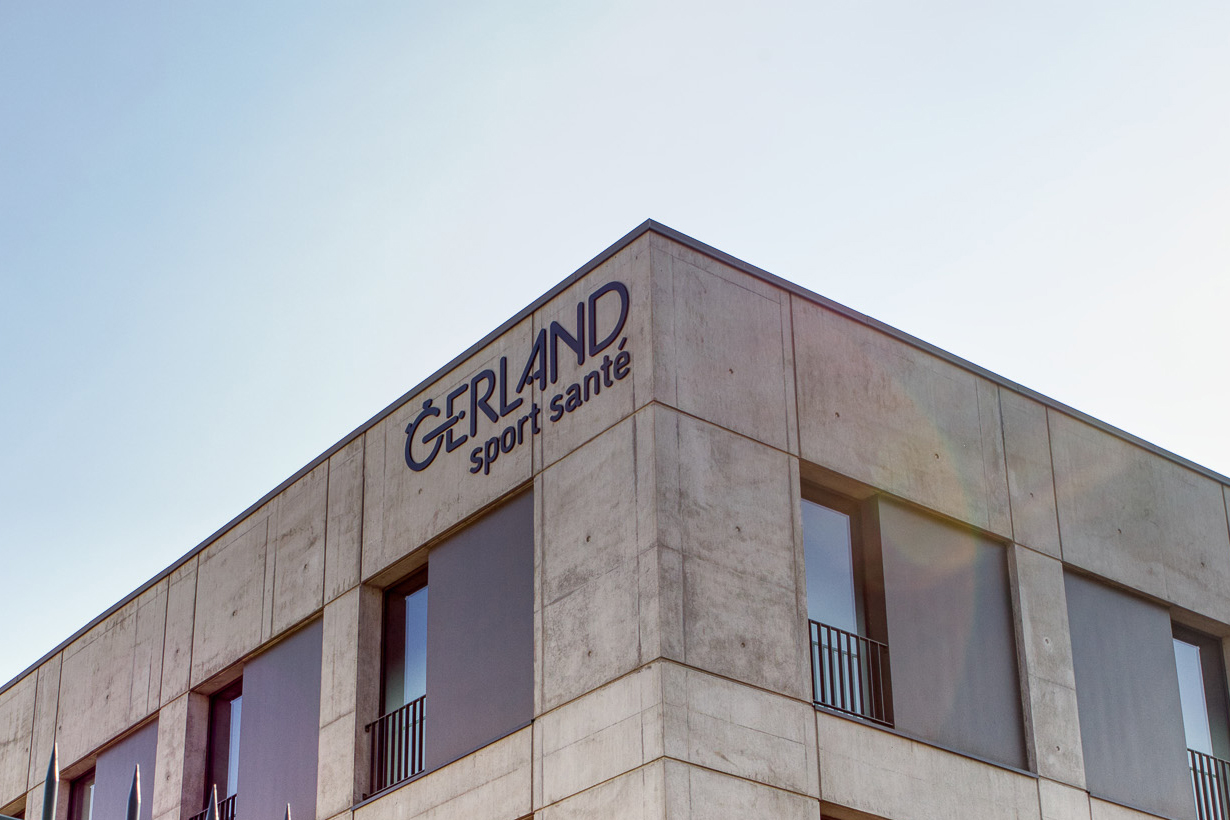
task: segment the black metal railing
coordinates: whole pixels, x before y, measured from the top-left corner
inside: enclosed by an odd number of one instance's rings
[[[815,621],[809,621],[811,644],[813,683],[813,700],[818,705],[886,725],[891,725],[887,687],[888,661],[888,645]]]
[[[423,754],[425,703],[425,695],[377,719],[365,728],[370,736],[371,760],[370,795],[411,777],[423,771]]]
[[[1189,765],[1192,775],[1198,820],[1230,820],[1230,762],[1213,756],[1189,749]]]
[[[234,820],[236,795],[233,794],[228,797],[218,802],[218,816],[217,820]],[[198,813],[191,816],[187,820],[205,820],[209,808],[207,807]]]

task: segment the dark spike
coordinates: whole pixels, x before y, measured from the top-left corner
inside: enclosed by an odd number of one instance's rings
[[[139,820],[141,807],[140,767],[138,763],[134,769],[134,774],[128,800],[127,811],[127,820]]]
[[[60,778],[58,760],[58,744],[53,743],[53,749],[50,757],[44,785],[42,820],[55,820],[57,811],[58,789]]]
[[[206,815],[205,820],[218,820],[219,816],[219,812],[217,792],[217,787],[215,783],[211,788],[211,794],[209,802],[206,808]]]
[[[291,813],[289,801],[286,806],[285,820],[291,820]]]

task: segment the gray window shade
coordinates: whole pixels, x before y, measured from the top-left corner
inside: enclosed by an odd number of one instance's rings
[[[92,819],[125,818],[135,765],[140,764],[141,796],[141,820],[149,820],[152,816],[153,792],[156,774],[155,767],[158,727],[155,721],[99,753],[95,767],[95,786],[93,794]]]
[[[433,549],[430,555],[430,604],[428,608],[425,768],[432,770],[513,731],[531,720],[533,707],[533,496],[529,491],[503,505]]]
[[[320,679],[322,655],[322,622],[318,619],[244,665],[241,740],[239,754],[240,767],[236,805],[236,817],[254,820],[283,818],[288,802],[294,818],[315,818],[317,764],[319,736]]]
[[[954,749],[1019,768],[1027,766],[1006,552],[1004,545],[893,502],[881,500],[878,505],[894,714],[898,729]]]
[[[1170,619],[1165,608],[1076,574],[1066,573],[1065,584],[1072,643],[1079,716],[1087,786],[1092,794],[1170,818],[1194,818],[1193,788],[1187,768],[1183,722]]]

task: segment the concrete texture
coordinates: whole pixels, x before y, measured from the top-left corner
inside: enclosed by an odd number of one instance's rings
[[[1012,522],[1013,537],[1016,542],[1057,558],[1061,557],[1047,412],[1043,405],[1010,390],[1000,388],[999,393],[1004,435],[1004,445]]]
[[[671,406],[782,450],[793,449],[794,376],[787,367],[789,361],[790,319],[787,294],[747,275],[667,241],[655,240],[652,255],[655,283],[655,398]],[[729,350],[739,350],[738,357],[729,356]]]
[[[51,657],[38,668],[36,675],[36,698],[31,740],[28,780],[29,788],[43,780],[54,744],[57,720],[61,665],[61,655],[57,654]]]
[[[143,784],[148,773],[142,772],[143,788],[148,789],[144,799],[152,799],[152,820],[180,820],[188,817],[203,808],[202,792],[205,775],[204,753],[208,737],[208,698],[194,694],[185,694],[161,708],[158,719],[157,758],[155,769],[156,779],[151,788]]]
[[[1026,678],[1026,702],[1036,759],[1037,772],[1042,776],[1083,788],[1085,783],[1074,670],[1062,565],[1060,561],[1020,546],[1014,546],[1012,550],[1020,615],[1021,639],[1020,651]]]
[[[324,570],[324,552],[328,463],[319,466],[273,499],[270,520],[270,547],[274,560],[272,624],[272,638],[310,616],[323,605]]]
[[[194,557],[172,571],[168,579],[168,589],[166,623],[163,644],[161,699],[163,706],[188,691],[191,680],[191,663],[195,613],[198,558]]]
[[[997,388],[980,377],[857,322],[795,296],[793,312],[801,458],[1006,538],[1011,536],[1008,490]]]
[[[62,766],[67,766],[157,710],[158,704],[168,584],[164,580],[133,600],[65,648],[63,654],[56,733]]]
[[[454,818],[473,820],[515,820],[531,813],[531,728],[527,727],[492,744],[448,766],[428,774],[408,785],[394,790],[382,799],[365,804],[354,811],[354,820],[444,820]]]
[[[1224,490],[1217,482],[1061,413],[1049,411],[1063,558],[1073,565],[1225,623],[1230,623],[1230,533],[1227,524]]]
[[[665,417],[665,411],[658,416],[658,422],[676,425],[676,464],[665,463],[661,491],[673,492],[679,526],[670,528],[682,558],[682,584],[683,658],[687,664],[802,699],[809,697],[804,686],[806,663],[804,621],[798,607],[794,518],[795,500],[790,493],[796,469],[790,456],[687,416]]]
[[[665,753],[670,758],[798,794],[820,798],[814,708],[806,703],[666,662],[662,668],[665,705],[664,725]]]
[[[550,805],[658,759],[663,755],[663,713],[662,664],[652,664],[610,683],[541,716],[535,724],[535,755],[534,802],[536,806]]]
[[[316,804],[318,817],[330,816],[348,810],[361,795],[366,778],[356,762],[362,744],[362,728],[357,713],[361,642],[360,635],[361,591],[355,588],[325,605],[323,622],[319,725],[320,729]]]
[[[703,768],[667,759],[665,766],[666,816],[672,820],[707,820],[711,818],[773,818],[777,820],[820,820],[820,802],[815,799]]]
[[[849,720],[818,712],[816,716],[819,739],[822,799],[879,817],[897,820],[929,820],[942,817],[948,820],[1019,820],[1040,817],[1038,789],[1033,778],[961,756]]]
[[[266,553],[269,507],[265,505],[199,554],[198,561],[194,625],[192,636],[191,681],[195,687],[255,649],[262,642],[262,624],[269,622],[266,607]]]
[[[30,766],[31,734],[31,716],[34,710],[36,691],[36,677],[30,674],[0,695],[0,806],[16,799],[27,790],[27,776]]]
[[[1039,778],[1038,785],[1041,814],[1041,820],[1090,820],[1090,801],[1087,793],[1082,790],[1070,787],[1044,778]]]
[[[541,708],[550,709],[637,667],[641,662],[641,574],[636,525],[637,519],[636,424],[629,418],[545,471],[541,483],[541,582],[543,659]]]
[[[360,581],[363,496],[363,437],[358,437],[329,458],[325,557],[325,601],[331,601],[357,585]]]
[[[634,818],[638,820],[665,820],[667,816],[665,778],[666,761],[660,760],[611,779],[556,803],[543,807],[534,815],[537,820],[603,820],[607,818]]]

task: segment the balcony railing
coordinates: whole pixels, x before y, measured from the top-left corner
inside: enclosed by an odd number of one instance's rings
[[[888,645],[815,621],[810,621],[813,682],[813,700],[817,705],[886,725],[891,725],[886,687],[888,664]]]
[[[365,728],[370,735],[371,753],[371,771],[369,796],[420,773],[423,769],[423,752],[425,705],[425,695],[377,719]]]
[[[218,816],[217,820],[234,820],[235,814],[235,809],[236,795],[233,794],[225,799],[218,802]],[[208,810],[208,806],[204,810],[188,818],[188,820],[205,820]]]
[[[1193,750],[1189,749],[1189,765],[1192,775],[1198,820],[1230,820],[1230,762]]]

